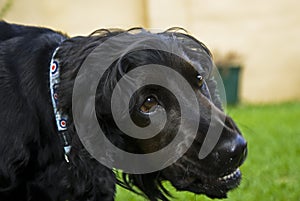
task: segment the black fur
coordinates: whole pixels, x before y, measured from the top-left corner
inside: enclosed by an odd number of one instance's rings
[[[205,183],[207,175],[218,178],[230,172],[240,166],[244,160],[246,147],[245,142],[230,155],[222,156],[222,150],[219,158],[220,164],[215,164],[215,159],[213,154],[203,161],[196,159],[193,154],[198,152],[210,119],[204,115],[199,123],[199,135],[192,147],[183,158],[163,171],[140,175],[124,173],[122,178],[117,178],[114,172],[97,161],[86,151],[77,135],[72,118],[72,92],[74,80],[81,65],[90,52],[108,38],[126,32],[122,30],[101,30],[87,37],[80,37],[70,38],[62,33],[53,31],[49,29],[17,25],[0,22],[0,172],[0,200],[7,201],[56,201],[60,200],[81,201],[114,201],[116,183],[134,192],[134,186],[150,200],[168,200],[169,194],[162,184],[163,180],[169,180],[179,190],[187,190],[197,193],[203,193],[213,197],[225,197],[227,191],[237,186],[240,178],[231,185],[213,183],[209,188]],[[143,141],[134,140],[120,131],[113,122],[111,112],[108,108],[113,87],[122,75],[121,68],[125,73],[132,68],[149,63],[156,63],[171,66],[189,66],[199,62],[207,76],[205,86],[198,91],[201,103],[200,108],[207,110],[212,107],[222,110],[216,89],[216,85],[210,73],[213,64],[209,50],[201,43],[189,35],[175,32],[169,31],[157,35],[187,40],[193,40],[199,45],[198,50],[194,52],[183,48],[182,52],[191,62],[186,63],[163,52],[148,51],[129,54],[125,56],[106,73],[106,79],[100,81],[97,91],[96,104],[97,116],[100,124],[111,141],[116,145],[125,150],[136,153],[150,152],[163,146],[167,143],[163,135],[172,136],[172,124],[177,123],[177,116],[165,131],[156,138]],[[52,54],[59,45],[60,49],[57,55],[60,59],[61,71],[61,84],[59,90],[59,106],[70,118],[68,125],[68,131],[72,138],[72,147],[69,157],[70,163],[65,162],[64,153],[56,128],[49,88],[49,66]],[[225,128],[222,135],[224,139],[219,142],[220,146],[227,140],[236,141],[236,136],[241,136],[239,131],[232,120],[226,116]],[[197,81],[189,77],[194,74],[193,70],[183,70],[173,67],[190,80],[191,85],[197,88]],[[188,179],[182,178],[183,173],[193,178],[200,177],[200,181],[189,183]],[[202,54],[203,60],[193,60],[193,54]],[[159,147],[148,147],[146,143],[159,142]],[[147,89],[139,93],[136,97],[147,97]],[[200,165],[187,164],[187,157]],[[176,111],[176,105],[174,101],[174,106],[165,106],[171,110]],[[227,158],[234,158],[233,162],[227,162]],[[133,114],[138,112],[133,104]],[[216,147],[215,151],[219,153],[221,148]],[[163,93],[163,90],[157,89],[158,93]],[[192,185],[196,185],[198,189],[194,189]],[[137,114],[136,121],[140,120]],[[183,170],[178,166],[183,165]]]

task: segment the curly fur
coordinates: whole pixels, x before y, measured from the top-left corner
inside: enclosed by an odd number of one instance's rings
[[[78,37],[70,38],[66,35],[49,29],[17,25],[0,22],[0,138],[0,200],[11,201],[42,201],[66,200],[79,201],[110,201],[114,200],[116,184],[145,196],[151,201],[162,200],[167,201],[170,195],[161,182],[167,179],[159,172],[139,175],[123,173],[122,179],[117,177],[114,171],[102,165],[86,151],[77,134],[72,118],[72,91],[75,78],[81,65],[84,61],[88,54],[107,39],[118,34],[128,32],[121,30],[100,30],[87,37]],[[166,52],[147,51],[136,54],[128,54],[106,72],[106,78],[99,83],[96,100],[98,104],[96,108],[98,120],[109,138],[114,144],[128,151],[138,153],[144,152],[143,147],[135,145],[138,143],[120,131],[112,121],[111,111],[106,111],[106,107],[100,106],[109,101],[107,96],[111,95],[113,87],[120,77],[133,66],[137,66],[156,61],[165,65],[183,63],[177,59],[170,59]],[[59,107],[69,115],[68,131],[72,138],[72,147],[69,157],[69,164],[64,159],[64,153],[57,133],[49,91],[49,65],[54,49],[61,46],[57,55],[61,61],[61,84],[59,90]],[[191,40],[197,43],[198,47],[189,48],[187,43],[186,49],[182,49],[182,54],[191,63],[182,65],[196,65],[200,63],[207,76],[206,80],[208,95],[214,105],[221,109],[221,105],[216,88],[215,82],[210,72],[213,65],[210,52],[203,44],[187,34],[170,30],[157,35],[163,42],[165,37],[177,40]],[[193,54],[203,54],[202,61],[193,60]],[[135,186],[140,190],[135,190]]]

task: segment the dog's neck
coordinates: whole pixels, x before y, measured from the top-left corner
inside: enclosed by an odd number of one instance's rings
[[[57,47],[54,52],[51,59],[50,66],[49,78],[50,88],[51,97],[53,108],[54,114],[56,121],[57,130],[65,152],[65,158],[67,162],[69,162],[68,157],[71,147],[71,138],[69,134],[68,135],[67,126],[68,116],[62,112],[60,108],[59,110],[57,106],[59,99],[58,101],[58,97],[57,90],[60,83],[60,69],[59,60],[56,56],[57,50],[58,52],[59,47]]]

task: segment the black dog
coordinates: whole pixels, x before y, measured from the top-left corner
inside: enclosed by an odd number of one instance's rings
[[[168,200],[169,193],[161,183],[168,179],[176,189],[189,191],[199,194],[204,194],[216,198],[225,198],[228,191],[238,186],[241,179],[241,174],[238,168],[243,162],[247,154],[246,142],[232,119],[223,113],[211,71],[213,65],[210,52],[204,45],[189,35],[171,30],[162,33],[154,34],[141,30],[137,33],[130,33],[138,30],[125,31],[119,30],[100,30],[87,37],[77,37],[71,38],[61,33],[44,28],[17,25],[0,22],[0,177],[0,200],[7,201],[76,201],[85,201],[114,200],[116,183],[136,193],[135,186],[150,200]],[[201,116],[199,122],[193,122],[199,126],[196,138],[183,156],[167,167],[161,170],[143,174],[132,174],[124,173],[121,179],[113,170],[101,164],[84,147],[77,133],[72,116],[72,97],[74,82],[81,66],[89,54],[103,42],[120,34],[124,34],[136,36],[151,35],[163,46],[168,46],[170,41],[178,47],[179,56],[161,50],[145,49],[138,51],[130,51],[112,64],[104,74],[99,83],[95,99],[97,118],[108,139],[118,147],[128,152],[139,154],[144,153],[154,153],[170,143],[179,129],[181,113],[179,103],[171,92],[157,85],[148,85],[135,92],[129,106],[131,118],[139,127],[145,127],[150,123],[149,115],[156,112],[157,108],[164,108],[167,116],[167,122],[159,134],[149,139],[136,139],[123,133],[114,122],[111,110],[111,98],[114,87],[124,74],[139,66],[150,64],[157,64],[171,67],[185,78],[193,89],[198,100]],[[69,117],[66,132],[59,132],[56,124],[49,84],[49,70],[52,56],[57,46],[59,48],[55,56],[59,60],[60,70],[60,83],[55,95],[58,100],[58,109]],[[211,153],[206,158],[199,160],[198,155],[211,121],[215,122],[213,126],[222,126],[221,136]],[[177,85],[171,76],[165,75],[165,81]],[[191,134],[188,126],[181,129],[187,137]],[[64,151],[63,146],[71,146],[70,152]],[[195,45],[191,47],[189,41],[193,41]],[[185,102],[189,106],[189,97]],[[148,77],[145,73],[140,77]],[[192,114],[194,108],[189,108]],[[192,124],[192,118],[187,122]],[[211,110],[217,111],[212,115]]]

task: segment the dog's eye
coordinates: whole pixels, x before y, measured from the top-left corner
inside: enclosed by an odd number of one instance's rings
[[[199,75],[197,75],[198,85],[199,87],[203,87],[202,86],[204,82],[203,76]]]
[[[141,111],[145,113],[149,113],[149,112],[153,111],[158,104],[158,102],[156,98],[152,96],[150,96],[146,98],[144,102],[140,108]]]

